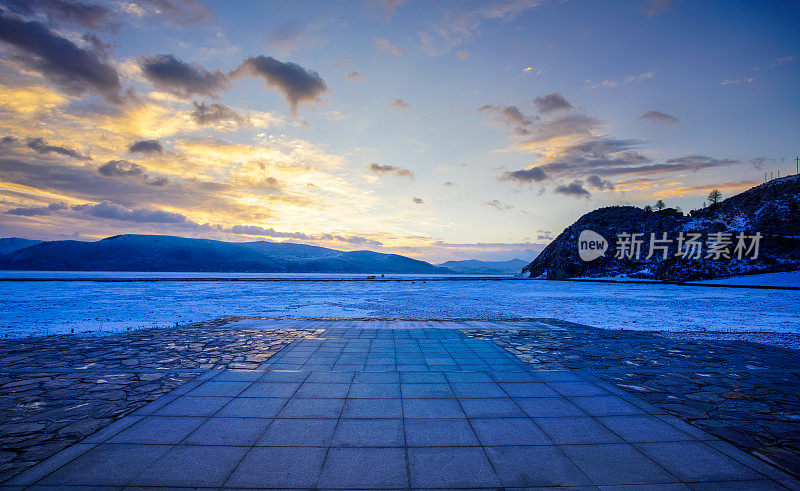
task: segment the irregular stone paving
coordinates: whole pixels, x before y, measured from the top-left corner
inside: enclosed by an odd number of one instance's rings
[[[414,488],[505,488],[574,486],[588,489],[633,485],[667,489],[716,489],[720,488],[781,489],[800,485],[798,481],[757,459],[581,370],[535,370],[488,339],[467,338],[457,329],[431,328],[431,323],[393,323],[381,329],[369,329],[370,323],[343,322],[343,328],[332,328],[314,339],[297,339],[255,370],[211,370],[9,481],[9,485],[68,486],[231,488],[330,488],[339,489]],[[489,329],[503,328],[503,323],[485,323]],[[547,327],[538,322],[533,329],[547,331]]]
[[[0,482],[39,462],[189,381],[207,370],[227,368],[254,369],[297,337],[313,337],[323,331],[284,329],[235,330],[219,329],[222,325],[242,318],[230,317],[173,329],[151,329],[104,337],[54,336],[0,341]]]
[[[657,334],[632,331],[598,329],[557,320],[543,321],[565,329],[560,331],[465,331],[471,337],[493,340],[537,369],[586,369],[595,376],[643,399],[686,421],[747,451],[778,464],[796,474],[800,474],[800,351],[738,341],[691,340],[671,339]]]

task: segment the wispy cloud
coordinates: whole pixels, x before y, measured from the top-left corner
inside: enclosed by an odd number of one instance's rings
[[[676,117],[662,112],[651,110],[644,112],[644,114],[638,118],[657,122],[673,124],[677,124],[680,120]]]
[[[391,44],[391,43],[387,38],[375,37],[374,40],[375,45],[382,51],[393,55],[399,58],[403,56],[403,50],[401,46]]]

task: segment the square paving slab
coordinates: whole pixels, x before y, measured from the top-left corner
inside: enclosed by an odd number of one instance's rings
[[[399,321],[250,321],[234,322],[248,328],[327,328],[318,338],[297,339],[255,370],[212,370],[121,421],[36,466],[5,484],[22,486],[195,487],[223,488],[344,489],[584,487],[720,488],[777,489],[795,484],[790,477],[688,425],[671,421],[586,373],[575,371],[537,371],[490,341],[465,337],[458,329],[543,329],[544,324],[425,321],[406,323]]]

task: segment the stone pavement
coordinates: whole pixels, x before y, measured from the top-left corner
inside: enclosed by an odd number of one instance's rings
[[[505,488],[571,486],[589,489],[635,485],[664,489],[714,489],[723,488],[778,489],[800,487],[790,476],[581,370],[535,370],[490,340],[467,338],[458,330],[428,323],[391,324],[375,330],[366,323],[352,323],[342,328],[330,329],[314,338],[297,339],[254,370],[213,369],[5,483],[9,485],[63,488],[67,486],[89,487],[308,488],[364,489],[387,488]],[[540,323],[530,329],[549,329]]]

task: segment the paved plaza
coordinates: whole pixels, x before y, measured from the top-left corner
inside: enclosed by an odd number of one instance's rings
[[[310,337],[296,339],[253,370],[212,369],[4,483],[8,486],[134,488],[139,487],[345,489],[576,487],[590,489],[631,485],[661,489],[798,489],[798,482],[770,465],[581,370],[536,370],[490,340],[466,337],[463,329],[559,329],[539,322],[333,321],[245,320],[222,327],[251,329],[300,328],[316,329]]]

